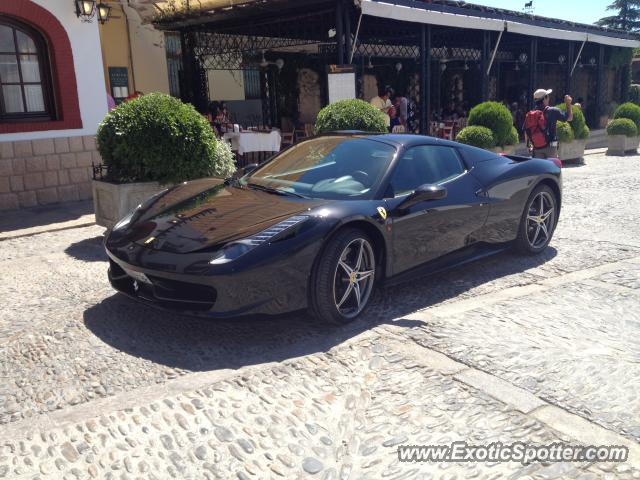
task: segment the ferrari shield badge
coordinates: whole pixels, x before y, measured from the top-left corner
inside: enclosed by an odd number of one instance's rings
[[[386,220],[387,216],[387,212],[385,208],[381,206],[380,206],[378,207],[377,208],[378,212],[383,220]]]

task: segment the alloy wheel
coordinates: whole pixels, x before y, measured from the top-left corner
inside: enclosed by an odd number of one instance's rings
[[[362,238],[356,238],[346,246],[341,254],[334,273],[333,290],[335,306],[339,313],[346,318],[354,318],[363,310],[367,303],[373,288],[375,279],[375,258],[372,247],[368,241]]]
[[[538,249],[544,246],[550,239],[553,232],[555,220],[555,202],[551,194],[545,191],[540,191],[532,200],[529,206],[527,217],[527,240],[532,248]]]

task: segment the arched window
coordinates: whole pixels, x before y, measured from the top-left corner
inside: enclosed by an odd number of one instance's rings
[[[55,116],[53,105],[53,95],[51,87],[51,78],[46,44],[43,37],[34,29],[5,17],[0,16],[0,121],[53,120]]]

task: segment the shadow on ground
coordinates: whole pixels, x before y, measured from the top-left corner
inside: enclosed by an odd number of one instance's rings
[[[94,211],[92,200],[73,202],[45,206],[41,206],[13,211],[3,212],[0,222],[0,232],[7,232],[24,229],[65,222],[77,219],[85,215],[92,214]]]
[[[454,299],[462,295],[499,289],[536,281],[541,277],[522,272],[541,265],[556,256],[556,250],[550,247],[540,256],[524,257],[506,253],[437,275],[377,292],[370,308],[363,317],[348,325],[335,327],[319,324],[304,311],[276,317],[246,317],[228,320],[211,320],[189,317],[154,309],[117,293],[84,311],[85,326],[100,339],[114,348],[136,357],[144,358],[158,364],[190,371],[206,371],[279,361],[325,351],[377,325],[386,324],[409,328],[418,328],[422,323],[401,318],[412,312]]]
[[[102,246],[104,236],[100,235],[95,237],[82,240],[78,242],[70,244],[65,250],[65,253],[70,256],[79,260],[86,261],[107,261],[108,258]]]

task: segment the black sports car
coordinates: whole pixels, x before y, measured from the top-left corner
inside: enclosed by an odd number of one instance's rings
[[[511,246],[526,254],[538,254],[548,246],[561,211],[561,161],[499,155],[453,142],[416,135],[370,135],[348,132],[309,139],[288,149],[238,179],[203,179],[178,185],[151,197],[109,231],[105,244],[110,259],[109,278],[115,289],[139,300],[170,309],[215,317],[278,313],[307,308],[319,319],[337,324],[351,321],[365,310],[375,286],[438,271]]]

